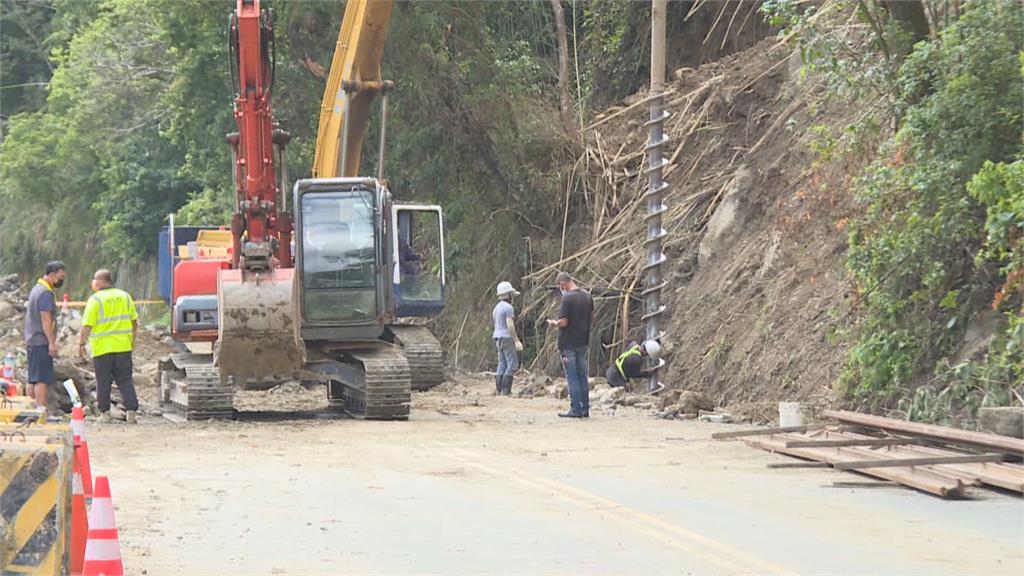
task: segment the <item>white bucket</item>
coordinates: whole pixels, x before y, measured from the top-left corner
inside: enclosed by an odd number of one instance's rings
[[[785,427],[802,426],[806,424],[803,403],[797,402],[779,402],[779,427]]]

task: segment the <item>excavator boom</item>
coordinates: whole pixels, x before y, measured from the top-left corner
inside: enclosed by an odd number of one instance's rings
[[[381,62],[393,6],[393,0],[348,0],[345,15],[341,26],[322,104],[313,171],[313,178],[354,177],[359,175],[362,148],[370,112],[370,105],[377,94],[390,89],[390,83],[382,81]]]

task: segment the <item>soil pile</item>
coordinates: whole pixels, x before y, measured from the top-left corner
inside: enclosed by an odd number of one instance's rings
[[[831,312],[840,309],[847,292],[844,262],[846,243],[845,216],[850,212],[849,183],[844,174],[824,173],[814,164],[815,125],[844,125],[843,119],[856,111],[832,110],[818,96],[822,89],[799,79],[799,57],[777,40],[770,38],[745,51],[697,68],[676,70],[665,101],[669,111],[666,180],[670,182],[663,225],[668,232],[664,249],[670,260],[662,274],[669,283],[662,296],[668,308],[661,324],[666,365],[661,378],[668,387],[705,393],[719,407],[741,402],[751,420],[765,420],[766,406],[749,405],[785,399],[827,400],[845,355],[835,339],[839,323]],[[561,371],[553,339],[542,323],[557,314],[557,296],[550,290],[557,270],[569,271],[595,296],[596,320],[591,346],[591,373],[600,373],[628,341],[642,338],[645,221],[646,158],[646,94],[640,93],[602,115],[585,130],[586,149],[577,161],[572,188],[582,199],[582,205],[566,211],[564,239],[558,246],[537,247],[533,261],[548,262],[527,276],[526,305],[521,315],[543,339],[532,368],[554,375]]]

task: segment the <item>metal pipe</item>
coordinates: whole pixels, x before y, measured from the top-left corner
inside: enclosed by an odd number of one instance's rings
[[[338,159],[338,165],[337,174],[341,176],[348,176],[345,171],[348,154],[349,127],[351,106],[351,101],[353,92],[349,90],[347,85],[342,85],[345,92],[345,101],[344,122],[342,126],[342,133],[341,154]]]
[[[659,326],[659,319],[666,307],[661,303],[661,293],[666,284],[663,279],[661,267],[668,260],[662,250],[662,242],[667,233],[662,226],[662,215],[668,210],[663,201],[663,193],[668,186],[663,179],[663,171],[668,163],[664,157],[664,146],[670,140],[664,133],[664,122],[670,115],[664,108],[664,86],[667,0],[652,0],[651,64],[650,79],[650,120],[645,124],[649,130],[649,139],[646,147],[649,163],[646,170],[648,177],[648,189],[645,195],[647,212],[644,218],[647,225],[647,234],[644,243],[646,250],[646,283],[642,294],[645,299],[645,312],[642,318],[646,324],[646,340],[660,340],[663,334]],[[648,392],[656,393],[664,387],[657,376],[664,363],[660,358],[657,362],[650,360],[652,371],[648,379]]]
[[[383,179],[384,164],[385,156],[386,133],[387,119],[388,97],[388,90],[382,91],[381,112],[381,122],[377,176],[378,179]]]
[[[289,194],[288,185],[288,178],[286,152],[284,142],[278,146],[279,158],[280,176],[279,195],[280,193],[278,208],[279,213],[288,213],[288,208],[287,199]]]

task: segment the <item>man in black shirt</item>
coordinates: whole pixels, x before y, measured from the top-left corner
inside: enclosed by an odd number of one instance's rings
[[[593,304],[590,294],[579,288],[569,274],[561,271],[557,277],[557,283],[563,295],[558,320],[548,320],[549,325],[558,327],[558,346],[567,380],[570,399],[570,411],[558,415],[562,417],[581,418],[589,418],[588,350],[591,323],[593,315]]]

